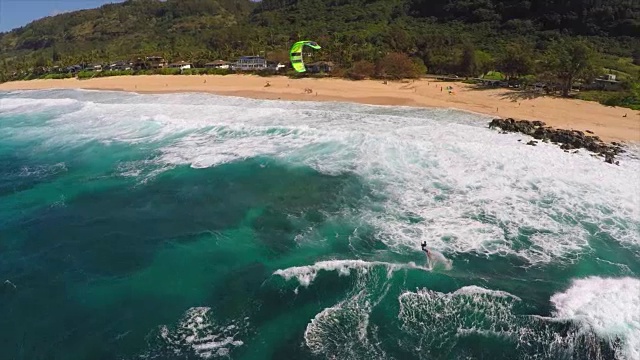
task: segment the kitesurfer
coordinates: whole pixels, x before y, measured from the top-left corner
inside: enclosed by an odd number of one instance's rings
[[[428,255],[426,256],[430,257],[430,253],[427,247],[427,245],[426,241],[423,241],[421,245],[422,251],[423,251]]]

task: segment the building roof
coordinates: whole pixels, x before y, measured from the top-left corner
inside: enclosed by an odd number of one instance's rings
[[[307,65],[314,66],[320,66],[324,65],[329,66],[334,66],[333,62],[329,61],[318,61],[309,64]]]
[[[207,65],[222,65],[229,64],[229,62],[222,60],[217,60],[204,64]]]
[[[600,79],[595,79],[594,82],[598,82],[609,83],[614,84],[621,83],[620,81],[616,80]]]
[[[177,61],[179,62],[175,62],[170,64],[171,66],[176,65],[191,65],[191,63],[190,62],[182,61]]]

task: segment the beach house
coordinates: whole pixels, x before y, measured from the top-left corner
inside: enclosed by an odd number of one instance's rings
[[[617,80],[616,75],[612,74],[605,74],[594,80],[593,86],[591,88],[593,89],[609,91],[618,91],[622,89],[622,82]]]
[[[65,68],[66,72],[73,73],[75,74],[76,73],[82,70],[83,68],[81,65],[77,64],[73,65],[72,65]]]
[[[113,63],[112,63],[108,66],[109,70],[114,71],[120,71],[131,70],[132,66],[132,63],[126,61],[120,60]]]
[[[167,62],[163,57],[159,56],[147,56],[145,60],[146,60],[147,66],[148,68],[153,69],[166,68],[167,66]]]
[[[206,68],[223,69],[229,69],[230,65],[230,63],[226,61],[222,60],[215,60],[215,61],[207,63],[203,66]]]
[[[234,70],[246,71],[263,70],[268,67],[267,60],[260,56],[243,56],[230,66]]]
[[[308,64],[305,66],[308,72],[313,73],[329,73],[333,70],[334,66],[335,65],[331,62],[325,61],[320,61]]]
[[[169,68],[177,68],[181,70],[187,69],[191,69],[193,67],[191,63],[184,61],[179,61],[177,62],[176,62],[169,64]]]
[[[100,64],[87,64],[84,69],[84,71],[94,71],[98,72],[102,71],[102,65]]]
[[[286,65],[280,62],[272,61],[267,61],[267,68],[269,69],[277,72],[286,68]]]

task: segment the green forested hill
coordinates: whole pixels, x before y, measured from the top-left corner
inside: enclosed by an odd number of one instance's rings
[[[481,23],[494,22],[500,24],[507,30],[518,31],[562,30],[572,34],[608,36],[640,36],[640,1],[634,0],[506,0],[499,1],[483,0],[464,0],[460,1],[440,0],[410,0],[411,15],[420,16],[433,16],[442,21],[450,21],[457,20],[473,23]]]
[[[108,61],[142,55],[159,54],[171,60],[191,60],[235,57],[242,54],[257,54],[265,52],[268,56],[282,58],[293,41],[303,38],[313,38],[324,46],[320,56],[346,68],[361,60],[373,62],[391,51],[404,53],[423,61],[433,73],[457,72],[465,54],[474,53],[479,70],[487,70],[511,43],[523,46],[534,55],[545,50],[554,38],[582,36],[600,53],[604,62],[627,64],[632,56],[640,54],[640,0],[325,0],[265,0],[256,3],[246,0],[130,0],[123,3],[106,5],[98,9],[78,11],[45,18],[0,35],[0,66],[6,70],[63,63]],[[628,62],[613,57],[628,57]]]
[[[244,24],[253,6],[248,0],[241,1],[229,0],[176,0],[163,2],[155,0],[135,0],[123,3],[106,5],[100,8],[73,12],[45,18],[31,23],[21,28],[0,35],[0,50],[5,57],[18,56],[35,56],[43,54],[49,57],[55,53],[62,55],[77,55],[85,53],[94,53],[94,57],[125,56],[143,52],[182,50],[194,48],[210,47],[209,40],[216,36],[216,31],[223,31],[239,24]]]

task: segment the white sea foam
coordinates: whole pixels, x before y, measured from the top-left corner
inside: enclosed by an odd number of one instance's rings
[[[72,99],[42,99],[20,98],[0,98],[0,114],[14,112],[37,112],[42,111],[48,108],[53,108],[64,107],[72,105],[80,105],[79,101]]]
[[[400,264],[376,261],[352,260],[330,260],[318,262],[313,265],[305,266],[292,267],[275,271],[274,274],[282,277],[287,280],[295,278],[301,285],[306,287],[310,285],[317,276],[320,271],[337,271],[340,276],[346,276],[350,275],[352,271],[357,271],[365,273],[374,267],[385,267],[389,276],[395,271],[402,269],[418,269],[428,271],[428,268],[419,266],[414,263]]]
[[[39,165],[25,166],[21,167],[19,171],[18,176],[23,177],[33,177],[38,178],[53,175],[67,171],[66,164],[63,162],[50,165]]]
[[[347,359],[384,359],[388,357],[380,346],[377,334],[377,326],[370,323],[370,316],[372,309],[378,305],[386,296],[391,286],[391,273],[402,266],[380,262],[342,261],[329,261],[308,267],[289,268],[280,274],[285,277],[302,277],[303,281],[309,281],[309,273],[315,274],[318,269],[336,270],[345,275],[354,273],[354,286],[343,300],[332,306],[326,308],[315,316],[307,326],[304,334],[305,344],[315,354],[323,354],[326,358]]]
[[[369,316],[371,309],[375,305],[365,291],[361,291],[331,307],[326,308],[315,316],[307,326],[304,335],[305,343],[312,353],[325,355],[326,358],[347,359],[386,359],[386,354],[377,343],[376,327],[370,328]]]
[[[615,343],[616,339],[621,339],[623,344],[619,355],[621,359],[634,360],[640,360],[640,280],[633,278],[611,278],[590,277],[574,280],[571,286],[564,292],[553,295],[550,302],[555,306],[556,310],[554,315],[558,318],[577,322],[587,330],[593,331],[611,343]]]
[[[457,344],[462,338],[473,336],[506,338],[515,345],[511,357],[521,359],[574,359],[583,358],[585,353],[589,353],[590,358],[605,360],[611,358],[610,349],[620,350],[612,340],[608,346],[603,346],[596,332],[590,327],[565,326],[564,322],[577,320],[573,315],[564,319],[533,316],[518,313],[517,308],[521,299],[507,292],[488,289],[476,286],[467,286],[450,293],[444,293],[427,289],[421,289],[414,292],[406,291],[399,296],[400,310],[398,315],[404,335],[399,341],[400,346],[413,353],[418,359],[428,359],[443,353],[450,353],[457,349]],[[618,354],[620,359],[634,359],[633,355],[629,358],[621,355],[634,354],[625,349],[623,354]]]
[[[198,356],[205,359],[219,357],[227,357],[233,349],[244,344],[242,340],[238,339],[239,334],[244,331],[247,325],[244,321],[235,321],[228,325],[223,325],[217,324],[211,313],[211,309],[207,307],[195,307],[187,310],[184,315],[175,328],[170,328],[164,325],[160,327],[159,335],[161,342],[161,349],[165,349],[172,352],[177,356],[183,355],[192,352]],[[158,349],[150,349],[151,353]]]
[[[517,324],[514,320],[513,307],[520,299],[506,292],[492,290],[476,286],[467,286],[450,293],[443,293],[427,289],[422,289],[415,292],[405,291],[399,296],[400,310],[398,317],[402,323],[402,329],[412,337],[422,338],[424,336],[430,337],[419,340],[426,346],[432,348],[437,348],[456,341],[455,337],[456,333],[480,331],[496,333],[510,333]]]
[[[485,255],[516,255],[535,263],[574,258],[575,254],[589,248],[589,238],[603,232],[622,245],[638,251],[640,244],[640,185],[637,181],[640,161],[631,156],[621,157],[621,167],[607,164],[583,151],[577,154],[567,154],[554,145],[542,143],[534,148],[516,140],[527,138],[517,134],[502,134],[486,128],[487,118],[457,111],[340,104],[254,100],[194,94],[166,95],[136,95],[96,92],[51,91],[16,94],[1,99],[11,109],[46,111],[66,111],[44,125],[22,128],[11,136],[42,140],[42,150],[57,146],[72,147],[96,140],[108,145],[115,141],[145,146],[160,153],[155,160],[158,167],[188,164],[196,168],[209,167],[256,156],[268,156],[287,163],[306,165],[326,174],[349,172],[360,177],[386,199],[374,207],[360,209],[360,218],[378,229],[379,239],[398,252],[416,251],[417,243],[425,239],[431,248],[444,252],[474,252]],[[149,172],[128,168],[124,174],[146,176]],[[406,221],[408,215],[421,221]]]

